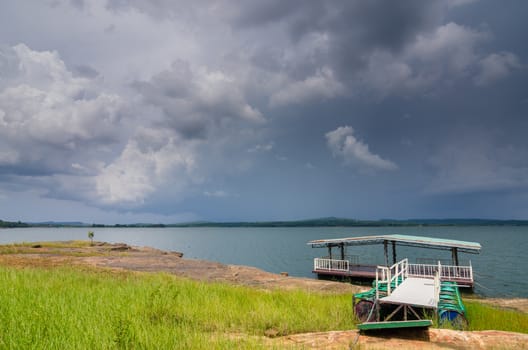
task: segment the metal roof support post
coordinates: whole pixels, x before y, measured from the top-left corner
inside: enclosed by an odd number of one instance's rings
[[[458,256],[458,249],[455,247],[451,248],[452,254],[453,265],[457,266],[459,265]]]
[[[396,242],[394,241],[392,241],[392,250],[393,260],[393,264],[396,264]]]
[[[379,299],[376,299],[375,304],[374,304],[376,308],[376,318],[377,322],[380,322],[380,308]]]
[[[332,246],[328,245],[328,251],[329,259],[332,259]]]
[[[388,244],[387,240],[385,240],[383,241],[384,249],[385,265],[385,266],[389,266],[388,259]]]
[[[344,245],[344,243],[342,243],[340,244],[341,256],[341,260],[345,260]]]

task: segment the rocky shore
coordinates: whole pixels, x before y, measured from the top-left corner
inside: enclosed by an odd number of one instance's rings
[[[101,242],[81,246],[58,241],[57,244],[42,244],[8,245],[0,246],[0,264],[15,267],[42,266],[46,267],[74,265],[125,271],[152,272],[165,272],[179,276],[202,281],[230,283],[264,289],[283,289],[287,290],[300,289],[323,293],[355,293],[365,288],[349,284],[304,278],[291,277],[284,274],[269,273],[252,267],[222,264],[203,260],[185,259],[182,253],[164,251],[147,247],[135,247],[124,244],[113,244]],[[264,342],[274,345],[294,345],[309,349],[381,349],[398,347],[408,349],[528,349],[528,334],[505,332],[491,330],[487,331],[472,332],[441,329],[430,329],[425,331],[409,332],[397,332],[377,334],[360,334],[357,330],[298,334],[275,338],[270,334]],[[491,303],[523,312],[528,312],[528,299],[483,299],[478,301]]]

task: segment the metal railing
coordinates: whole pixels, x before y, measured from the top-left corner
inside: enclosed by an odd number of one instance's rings
[[[391,282],[390,284],[391,276],[391,270],[389,267],[381,266],[377,266],[376,271],[376,278],[375,282],[376,290],[376,299],[379,299],[379,290],[380,284],[386,284],[387,286],[387,295],[391,295]]]
[[[434,304],[437,308],[440,298],[440,287],[441,281],[440,274],[441,268],[442,266],[440,261],[438,261],[438,266],[439,268],[437,272],[435,273],[434,278]]]
[[[443,281],[464,281],[473,282],[473,271],[470,261],[468,266],[443,265],[439,264],[412,264],[408,263],[408,259],[404,259],[390,267],[386,267],[378,266],[380,276],[385,281],[385,273],[389,275],[392,283],[395,279],[398,283],[409,276],[418,277],[433,278],[439,271],[439,278]],[[322,258],[314,258],[314,271],[320,270],[329,271],[347,272],[350,271],[350,265],[357,264],[357,260],[354,259],[354,255],[346,258],[352,258],[352,260],[330,259],[326,257]]]
[[[378,283],[387,283],[387,295],[391,294],[393,287],[394,289],[400,285],[408,276],[408,267],[409,265],[407,257],[389,267],[381,266],[377,266],[376,273],[376,286],[378,286]],[[377,290],[378,295],[378,287]]]
[[[359,265],[359,255],[348,255],[348,254],[344,256],[344,259],[336,259],[332,258],[329,256],[323,256],[319,259],[323,259],[340,260],[348,260],[350,265]],[[340,255],[336,255],[334,256],[339,256],[340,258]]]
[[[427,264],[408,264],[408,271],[409,275],[417,277],[434,277],[437,272],[439,272],[439,276],[441,280],[447,281],[454,280],[462,280],[473,281],[473,273],[472,268],[471,261],[469,266],[440,265],[440,264],[433,265]]]
[[[451,259],[431,258],[428,258],[418,257],[415,260],[416,264],[427,264],[434,265],[438,263],[440,261],[441,264],[444,265],[449,265],[453,262],[452,261]]]
[[[342,260],[323,258],[315,258],[314,261],[314,269],[315,271],[319,270],[338,271],[345,272],[349,271],[349,266],[350,264],[348,260]]]
[[[390,282],[395,284],[396,288],[402,281],[408,277],[408,268],[409,264],[407,258],[405,258],[390,267],[391,273],[391,278]]]

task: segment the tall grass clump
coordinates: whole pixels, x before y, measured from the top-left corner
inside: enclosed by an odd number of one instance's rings
[[[221,348],[266,348],[264,335],[278,336],[302,332],[347,329],[354,328],[353,318],[350,306],[350,295],[323,295],[297,291],[263,291],[239,286],[191,281],[164,274],[117,273],[108,271],[67,268],[44,269],[38,268],[19,269],[0,267],[0,348],[41,348],[52,349],[75,348],[106,349],[110,348],[133,349],[168,348],[202,349]]]
[[[476,301],[465,301],[467,316],[469,323],[469,330],[499,330],[524,333],[528,333],[528,314],[513,310],[504,309],[483,304]]]

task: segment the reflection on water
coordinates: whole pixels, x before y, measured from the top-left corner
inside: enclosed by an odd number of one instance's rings
[[[526,268],[528,261],[525,253],[528,249],[528,227],[506,226],[487,226],[485,227],[412,227],[308,228],[93,228],[28,228],[0,230],[0,243],[8,243],[28,241],[47,241],[81,239],[88,239],[87,234],[89,230],[95,231],[95,240],[113,242],[123,242],[131,245],[150,246],[161,249],[184,252],[184,257],[217,261],[224,263],[254,266],[272,272],[286,271],[293,276],[312,277],[313,258],[326,255],[327,249],[314,249],[305,243],[314,239],[336,238],[380,234],[403,234],[480,242],[483,249],[479,255],[460,254],[460,263],[465,264],[470,259],[474,269],[476,283],[475,292],[486,296],[517,297],[528,297],[528,276]],[[404,247],[398,247],[398,259],[408,257],[413,263],[417,259],[451,259],[450,251],[445,251]],[[374,264],[383,262],[383,246],[369,246],[351,247],[347,253],[353,255],[358,255],[361,262]]]

